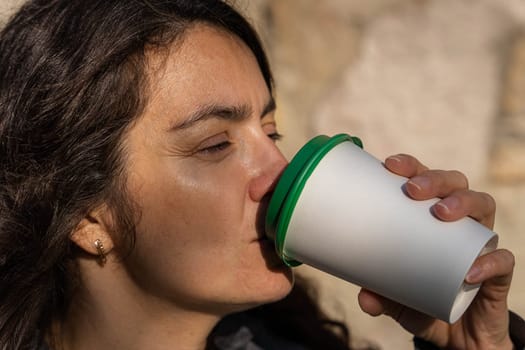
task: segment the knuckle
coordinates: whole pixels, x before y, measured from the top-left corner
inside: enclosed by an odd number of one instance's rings
[[[429,181],[432,186],[434,186],[435,190],[439,193],[443,192],[445,190],[448,192],[449,175],[447,171],[441,170],[432,169],[428,170],[423,171],[420,175],[426,177]]]
[[[420,174],[428,170],[428,167],[427,167],[419,161],[419,159],[414,156],[407,154],[403,153],[398,156],[400,156],[406,158],[407,161],[410,165],[412,167],[416,170],[416,172]]]
[[[506,274],[510,272],[514,269],[515,263],[515,258],[513,253],[506,249],[499,249],[495,251],[486,255],[483,264],[484,270],[488,271],[492,275],[501,275]]]
[[[503,262],[504,263],[509,266],[513,268],[514,268],[515,264],[515,257],[513,253],[510,250],[506,249],[500,249],[500,255]]]
[[[483,192],[479,192],[480,196],[481,195],[485,202],[486,207],[492,212],[496,210],[496,205],[497,205],[495,200],[492,196],[487,193]]]
[[[417,169],[419,167],[420,161],[419,163],[418,159],[411,155],[405,154],[404,157],[406,157],[407,161],[410,165],[412,167],[415,169]]]
[[[458,179],[458,181],[461,183],[461,187],[465,188],[469,188],[469,184],[468,179],[466,175],[460,171],[456,170],[450,170],[449,172],[451,176],[452,177]]]
[[[428,179],[432,179],[434,176],[434,170],[430,170],[426,169],[428,170],[424,170],[418,174],[418,176],[430,178]]]

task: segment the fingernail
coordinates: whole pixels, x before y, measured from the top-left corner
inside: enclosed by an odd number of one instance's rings
[[[427,177],[419,176],[415,176],[408,181],[407,184],[415,188],[419,191],[430,187],[431,184],[429,179]]]
[[[460,205],[459,200],[455,197],[447,197],[436,203],[436,207],[438,207],[442,209],[437,209],[441,212],[446,215],[450,214],[453,210],[456,210],[459,206]]]
[[[385,160],[387,161],[391,160],[399,163],[401,162],[401,158],[398,156],[390,156]]]
[[[467,274],[465,279],[467,283],[473,283],[478,282],[478,278],[481,276],[482,270],[477,266],[472,266],[468,273]]]

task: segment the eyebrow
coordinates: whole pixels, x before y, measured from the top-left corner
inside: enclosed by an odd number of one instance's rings
[[[196,124],[212,118],[216,118],[234,121],[241,121],[247,119],[252,114],[252,110],[250,106],[245,104],[239,105],[224,106],[224,105],[211,104],[201,106],[194,111],[186,118],[181,122],[169,128],[172,130],[177,130],[186,129]],[[260,118],[262,118],[276,109],[275,99],[271,96],[261,113]]]

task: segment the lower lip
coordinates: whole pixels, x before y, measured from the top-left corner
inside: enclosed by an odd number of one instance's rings
[[[260,249],[264,252],[266,256],[270,255],[280,260],[279,256],[277,254],[273,241],[266,239],[259,239],[253,242],[258,246],[259,250]]]
[[[282,261],[278,254],[277,254],[274,242],[271,240],[265,239],[261,239],[256,241],[258,245],[264,252],[267,257],[271,256],[271,257],[276,259],[282,262]]]
[[[268,239],[262,238],[264,239],[259,239],[254,242],[256,242],[261,246],[265,248],[265,249],[268,248],[275,249],[274,243]]]

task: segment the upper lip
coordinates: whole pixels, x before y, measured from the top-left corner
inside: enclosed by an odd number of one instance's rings
[[[257,219],[256,228],[257,236],[255,240],[260,240],[267,239],[265,228],[264,217],[261,223],[260,221],[262,220]]]
[[[263,240],[268,238],[266,234],[266,223],[265,225],[266,215],[267,211],[269,202],[271,197],[271,193],[267,193],[263,198],[260,203],[259,207],[256,214],[256,224],[255,229],[256,227],[257,236],[256,240]]]
[[[267,192],[260,201],[258,209],[256,215],[256,228],[257,236],[256,241],[265,240],[269,238],[266,234],[266,216],[268,209],[270,201],[278,182],[281,176],[285,169],[283,168],[280,175],[275,178]]]

